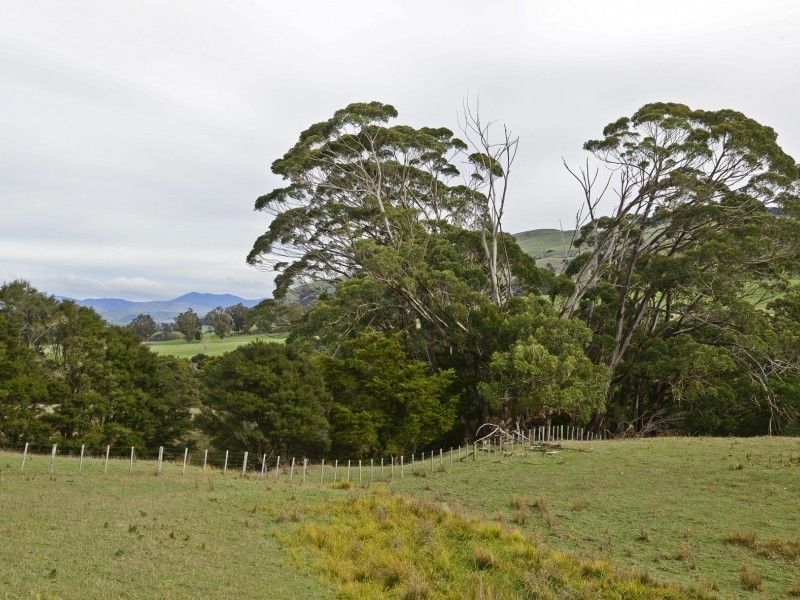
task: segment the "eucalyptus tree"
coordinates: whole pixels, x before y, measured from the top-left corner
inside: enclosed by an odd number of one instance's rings
[[[323,296],[306,316],[300,330],[311,342],[336,351],[348,339],[370,329],[403,333],[408,353],[426,359],[432,371],[456,368],[464,402],[461,413],[488,413],[488,404],[477,392],[477,382],[490,377],[489,363],[497,342],[512,343],[493,331],[502,326],[515,296],[545,289],[554,277],[523,252],[502,226],[517,141],[505,128],[499,136],[474,112],[467,112],[462,126],[468,142],[462,141],[449,129],[391,124],[398,112],[390,105],[373,102],[352,104],[336,112],[331,119],[310,126],[284,156],[272,163],[272,172],[283,177],[287,184],[257,199],[255,208],[274,216],[267,231],[256,240],[247,261],[278,271],[275,296],[281,298],[295,280],[312,279],[339,282],[335,298]]]
[[[724,346],[742,371],[761,386],[770,352],[743,328],[742,315],[751,314],[769,325],[770,319],[763,309],[769,300],[784,292],[800,271],[800,223],[797,218],[800,172],[795,160],[781,149],[773,130],[734,110],[703,111],[672,103],[653,103],[606,126],[601,139],[588,141],[584,146],[597,163],[572,172],[584,195],[575,242],[576,254],[567,269],[574,286],[559,305],[562,317],[582,316],[595,332],[594,357],[614,371],[613,385],[625,385],[628,372],[622,363],[633,360],[653,341],[688,334],[710,345]]]

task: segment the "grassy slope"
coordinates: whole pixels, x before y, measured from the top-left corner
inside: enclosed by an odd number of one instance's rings
[[[287,334],[232,335],[221,340],[214,334],[204,334],[202,341],[187,342],[183,340],[176,340],[146,343],[153,351],[159,354],[175,356],[181,358],[189,358],[202,353],[211,356],[219,355],[256,340],[280,342],[281,344],[285,339]]]
[[[514,235],[521,249],[535,258],[539,266],[544,266],[548,263],[559,265],[571,241],[572,231],[562,231],[555,229],[537,229],[518,233]]]
[[[517,452],[513,457],[486,456],[430,474],[396,479],[390,488],[410,497],[445,502],[469,516],[516,524],[547,546],[591,557],[609,558],[622,567],[647,570],[659,580],[693,585],[718,586],[721,597],[779,598],[800,587],[800,567],[787,558],[760,556],[750,549],[726,543],[723,538],[735,531],[752,532],[762,541],[799,539],[800,527],[797,499],[800,488],[800,439],[667,439],[583,444],[553,455]],[[292,540],[297,526],[291,516],[296,505],[303,523],[316,519],[312,507],[343,500],[354,493],[313,484],[302,485],[217,474],[204,476],[192,468],[186,477],[172,464],[161,478],[152,477],[152,463],[138,462],[131,476],[125,461],[114,462],[106,476],[96,458],[79,477],[74,459],[60,459],[54,479],[46,475],[47,458],[36,456],[21,475],[18,455],[0,454],[0,565],[15,565],[0,571],[0,597],[172,597],[250,597],[268,592],[270,598],[318,598],[332,595],[330,579],[318,580],[305,569],[295,568],[273,534]],[[743,592],[738,573],[744,563],[765,573],[761,592]],[[319,470],[311,469],[310,481],[318,481]]]

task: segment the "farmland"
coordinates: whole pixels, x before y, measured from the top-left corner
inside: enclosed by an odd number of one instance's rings
[[[418,535],[431,535],[454,568],[446,570],[452,590],[479,583],[501,598],[535,597],[510,584],[522,577],[507,548],[531,543],[552,577],[570,578],[566,561],[604,561],[580,564],[610,586],[615,580],[605,561],[626,572],[647,573],[655,580],[723,598],[780,598],[799,591],[798,546],[800,522],[796,501],[800,482],[800,440],[795,438],[664,438],[567,444],[548,453],[517,448],[512,454],[480,454],[476,461],[435,462],[434,469],[417,467],[385,484],[359,484],[354,470],[352,487],[333,485],[328,467],[325,485],[319,486],[319,467],[312,468],[304,485],[297,473],[290,484],[287,474],[240,477],[241,457],[232,457],[229,473],[203,472],[193,465],[181,476],[180,456],[156,478],[152,461],[138,461],[130,475],[128,461],[113,460],[106,475],[98,458],[89,459],[81,475],[75,458],[58,458],[54,476],[47,475],[48,457],[34,456],[20,473],[20,454],[0,454],[0,564],[12,566],[0,572],[0,597],[124,598],[129,597],[167,597],[176,598],[268,595],[272,598],[365,597],[397,597],[411,586],[432,598],[450,597],[430,575],[437,562],[415,561],[407,546]],[[458,546],[448,545],[448,526],[473,545],[486,573],[465,573]],[[757,591],[746,591],[742,585],[742,567],[764,578]],[[409,529],[385,540],[379,532],[406,522]],[[503,529],[484,544],[474,541],[499,525]],[[377,564],[388,549],[395,548],[386,564]],[[682,595],[649,595],[640,597],[691,597]],[[443,511],[444,516],[431,517],[427,511]]]
[[[286,334],[271,334],[237,335],[228,336],[221,340],[214,333],[204,334],[202,340],[188,342],[184,339],[156,342],[150,342],[145,344],[158,354],[184,358],[190,358],[198,354],[205,354],[211,356],[221,355],[245,344],[255,341],[269,341],[283,343],[286,338]]]

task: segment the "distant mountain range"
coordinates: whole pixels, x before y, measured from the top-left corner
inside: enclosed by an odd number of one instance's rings
[[[245,299],[235,295],[191,292],[171,300],[155,301],[133,301],[117,298],[100,298],[78,299],[61,297],[58,299],[69,299],[80,305],[92,308],[97,312],[107,321],[114,324],[127,324],[139,314],[143,313],[151,315],[156,322],[165,322],[173,320],[177,315],[191,308],[202,317],[211,310],[219,306],[226,308],[240,303],[249,308],[259,303],[262,299]]]
[[[142,313],[149,314],[158,322],[172,321],[177,315],[191,308],[201,317],[218,306],[225,308],[240,303],[249,308],[257,304],[263,299],[245,299],[235,295],[191,292],[170,300],[152,301],[134,301],[118,298],[95,298],[79,299],[62,297],[58,299],[69,299],[80,305],[92,308],[111,324],[126,324]],[[539,266],[557,265],[563,260],[573,232],[553,229],[537,229],[514,234],[522,250],[535,257]],[[329,284],[304,285],[290,290],[290,300],[306,304],[318,295],[320,291],[328,291]]]

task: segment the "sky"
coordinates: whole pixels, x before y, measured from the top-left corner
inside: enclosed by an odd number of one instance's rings
[[[651,101],[676,101],[704,109],[733,108],[775,128],[785,151],[800,158],[800,1],[782,1],[536,1],[301,1],[90,1],[4,0],[0,25],[0,282],[24,277],[45,292],[74,297],[122,297],[135,300],[167,299],[189,291],[232,293],[252,299],[271,295],[274,274],[245,265],[245,255],[268,224],[268,216],[252,211],[255,198],[282,184],[268,166],[294,144],[300,131],[351,102],[377,100],[395,105],[403,123],[458,128],[458,115],[465,98],[480,98],[482,116],[507,124],[520,139],[505,228],[512,232],[545,227],[570,227],[580,200],[579,191],[561,165],[562,157],[574,165],[583,159],[582,142],[599,136],[603,126]]]

